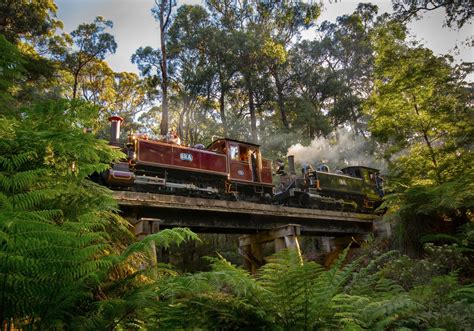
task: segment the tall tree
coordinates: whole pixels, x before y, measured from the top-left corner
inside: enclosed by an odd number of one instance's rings
[[[329,75],[327,82],[332,90],[332,102],[329,106],[328,113],[335,127],[344,124],[350,124],[356,132],[365,136],[366,125],[362,108],[362,103],[370,94],[373,86],[372,79],[374,60],[374,49],[371,38],[374,28],[384,20],[385,16],[377,17],[378,7],[371,4],[359,4],[353,14],[340,16],[336,19],[336,23],[323,22],[319,30],[323,36],[322,40],[314,41],[318,44],[320,58],[324,60],[323,65]]]
[[[24,64],[25,60],[20,52],[12,43],[8,42],[4,36],[0,35],[0,68],[1,72],[0,77],[0,114],[2,114],[10,109],[14,99],[11,94],[11,89],[18,80],[22,78],[25,72]]]
[[[285,95],[284,91],[292,77],[288,73],[288,64],[286,52],[291,44],[293,39],[299,36],[302,30],[310,29],[320,14],[320,5],[315,3],[308,3],[300,1],[282,3],[278,2],[262,2],[258,8],[261,17],[260,24],[265,25],[268,32],[269,37],[264,46],[264,56],[273,79],[276,91],[277,103],[280,115],[282,125],[286,130],[290,129],[285,101]]]
[[[71,72],[73,78],[72,95],[72,99],[78,98],[78,91],[80,76],[86,66],[92,62],[99,60],[103,60],[107,55],[115,53],[117,46],[114,37],[104,30],[114,27],[112,21],[106,20],[100,16],[95,19],[93,23],[84,23],[79,25],[71,34],[74,45],[72,48],[62,50],[59,55],[67,70]]]
[[[278,100],[277,107],[280,113],[283,126],[288,127],[283,93],[284,83],[276,69],[285,62],[286,51],[292,39],[299,34],[300,30],[311,26],[314,20],[319,14],[319,9],[317,5],[299,1],[283,4],[277,1],[261,1],[240,3],[231,1],[206,1],[213,21],[222,30],[227,32],[227,36],[236,47],[230,48],[234,56],[233,61],[239,74],[238,79],[239,87],[245,98],[250,119],[251,140],[258,141],[257,115],[263,113],[263,108],[274,98],[268,94],[267,86],[271,86],[272,74],[278,86],[277,91]]]
[[[171,24],[172,7],[176,6],[176,0],[155,0],[155,7],[151,10],[155,18],[159,23],[160,33],[160,45],[161,55],[160,59],[161,79],[162,101],[162,118],[160,126],[161,135],[166,135],[168,132],[169,121],[168,98],[168,85],[169,87],[168,75],[167,42],[167,36],[168,30]]]
[[[376,64],[375,88],[367,107],[367,111],[372,117],[369,127],[374,137],[386,146],[387,155],[390,155],[397,176],[409,184],[418,183],[442,183],[461,174],[472,166],[472,158],[470,154],[469,147],[472,142],[473,131],[472,126],[468,124],[472,115],[472,108],[469,103],[469,94],[461,72],[451,65],[452,60],[449,56],[441,57],[435,56],[431,50],[419,46],[411,47],[404,42],[405,30],[401,25],[393,23],[379,30],[376,36],[376,49],[377,53]],[[397,157],[393,157],[394,153],[402,153]]]
[[[172,85],[175,101],[179,104],[177,108],[177,129],[179,134],[185,142],[190,142],[185,138],[190,137],[189,130],[197,126],[197,123],[189,123],[191,127],[185,124],[190,117],[189,114],[192,110],[200,111],[195,107],[204,106],[202,102],[207,96],[207,90],[212,76],[212,72],[209,67],[209,60],[206,51],[206,46],[209,35],[209,24],[208,15],[204,8],[200,6],[193,6],[183,5],[178,9],[169,32],[169,57],[173,70]]]

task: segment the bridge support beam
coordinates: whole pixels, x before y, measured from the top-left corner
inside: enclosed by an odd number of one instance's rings
[[[348,247],[352,250],[354,248],[360,247],[362,243],[368,240],[369,235],[355,235],[353,236],[347,236],[334,238],[329,241],[330,251],[325,251],[326,255],[323,264],[324,267],[328,269],[338,258],[341,253]]]
[[[129,219],[129,223],[133,224],[135,236],[140,240],[142,240],[148,235],[153,234],[159,232],[160,228],[160,224],[161,220],[152,218],[142,218],[138,219]],[[158,261],[168,263],[169,254],[168,250],[163,248],[157,249],[155,242],[151,241],[148,250],[148,255],[150,259],[153,266],[157,265]]]
[[[253,234],[246,235],[239,237],[239,251],[244,259],[243,267],[252,273],[256,273],[257,269],[265,263],[265,258],[263,255],[263,244],[274,241],[275,252],[278,252],[284,249],[296,249],[301,258],[300,244],[299,246],[298,236],[300,236],[300,225],[290,224],[285,226]]]

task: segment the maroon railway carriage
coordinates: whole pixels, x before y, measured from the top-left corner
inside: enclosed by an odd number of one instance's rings
[[[273,188],[272,180],[271,161],[262,158],[259,145],[228,139],[220,139],[216,140],[206,148],[193,148],[167,142],[150,140],[145,137],[130,136],[127,145],[128,162],[118,162],[105,174],[105,181],[108,185],[122,188],[139,189],[148,191],[181,193],[202,196],[237,196],[257,199],[262,198],[271,199]]]

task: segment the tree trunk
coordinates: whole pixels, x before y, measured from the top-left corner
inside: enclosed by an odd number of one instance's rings
[[[162,56],[161,63],[161,71],[162,81],[161,85],[162,93],[162,117],[160,125],[160,134],[165,136],[168,132],[168,124],[169,120],[168,107],[168,86],[167,63],[166,36],[165,16],[166,2],[168,0],[161,0],[160,7],[160,15],[159,19],[160,23],[160,43]]]
[[[249,108],[251,123],[251,138],[254,143],[257,143],[258,141],[256,117],[254,100],[254,96],[253,89],[250,82],[248,81],[247,85],[249,101]]]
[[[315,130],[314,128],[310,123],[308,129],[309,138],[312,140],[315,138]]]
[[[189,144],[194,145],[194,143],[192,140],[192,129],[190,123],[190,112],[187,112],[185,115],[185,124],[186,128],[185,141],[187,141]]]
[[[279,75],[277,69],[273,70],[272,70],[275,81],[275,83],[277,90],[278,104],[282,122],[283,125],[286,130],[289,130],[289,124],[287,118],[286,109],[284,101],[283,90],[283,86],[280,80]]]
[[[183,109],[180,115],[178,125],[178,135],[182,138],[182,142],[183,144],[188,143],[187,139],[185,139],[184,130],[184,122],[186,115],[189,110],[190,103],[189,98],[190,97],[184,96],[183,99]]]
[[[425,143],[428,148],[431,160],[436,176],[438,183],[442,183],[442,177],[439,170],[438,164],[434,150],[434,149],[428,136],[428,131],[422,124],[420,125],[423,136]],[[414,108],[417,115],[420,116],[418,106],[416,102],[416,98],[417,97],[413,96]]]
[[[227,121],[225,111],[225,92],[222,81],[220,84],[221,86],[220,92],[219,101],[220,114],[223,127],[224,135],[225,136],[226,136],[228,128],[227,125]]]
[[[78,82],[79,71],[75,71],[77,72],[74,72],[74,77],[73,92],[72,99],[75,100],[77,96]]]

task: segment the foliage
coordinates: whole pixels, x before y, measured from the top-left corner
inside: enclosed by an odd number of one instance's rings
[[[57,57],[62,60],[63,67],[70,72],[73,78],[73,83],[71,97],[74,100],[78,95],[78,88],[79,80],[86,66],[94,62],[102,60],[109,54],[115,53],[117,45],[113,36],[104,30],[114,27],[112,21],[108,20],[101,16],[97,16],[93,23],[84,23],[79,25],[75,30],[71,32],[71,39],[74,47],[66,47],[57,50]]]
[[[397,19],[404,21],[414,18],[419,18],[420,12],[423,13],[436,10],[440,8],[444,9],[446,18],[444,23],[451,28],[454,22],[459,29],[468,22],[473,16],[473,6],[467,1],[439,0],[392,0],[393,6]]]
[[[472,168],[472,159],[468,150],[472,128],[469,124],[470,108],[467,101],[468,95],[459,72],[450,65],[449,57],[437,57],[429,50],[420,46],[412,48],[405,44],[403,27],[393,24],[379,30],[376,45],[377,56],[375,89],[367,106],[367,111],[372,117],[369,127],[374,137],[385,145],[387,156],[392,155],[393,172],[407,184],[442,182],[460,175]]]
[[[384,204],[381,208],[388,207],[388,213],[385,218],[394,224],[397,240],[396,245],[398,249],[413,254],[419,254],[421,250],[421,239],[432,240],[441,239],[440,234],[446,234],[447,238],[452,238],[457,231],[462,231],[468,239],[469,225],[472,221],[473,197],[472,176],[469,172],[460,178],[438,185],[418,185],[410,187],[399,193],[394,193],[386,197]],[[456,242],[462,246],[462,241],[451,240],[447,243]],[[468,240],[464,239],[464,245],[469,246]]]
[[[25,60],[22,55],[14,45],[7,41],[3,35],[0,35],[0,69],[1,67],[0,76],[0,105],[1,109],[0,114],[5,112],[10,104],[14,100],[11,95],[11,88],[17,80],[21,78],[25,70],[24,66]]]
[[[156,292],[161,298],[147,312],[143,319],[149,322],[144,327],[183,328],[193,327],[206,328],[241,328],[286,330],[287,329],[364,329],[414,326],[422,320],[414,316],[424,308],[412,300],[402,288],[382,278],[376,270],[368,271],[371,267],[359,269],[357,261],[342,267],[345,253],[331,269],[327,271],[313,262],[303,262],[295,251],[283,251],[273,256],[254,278],[244,271],[221,259],[212,260],[213,271],[171,278],[164,284],[166,288]]]
[[[438,246],[431,244],[425,244],[424,248],[425,256],[420,260],[411,258],[407,256],[403,255],[395,259],[389,261],[383,268],[383,275],[395,281],[407,290],[430,283],[431,279],[435,277],[462,272],[461,268],[465,271],[470,271],[469,259],[456,244]]]
[[[56,20],[55,17],[57,11],[57,7],[53,0],[38,0],[34,1],[22,0],[2,0],[0,3],[0,34],[3,34],[9,41],[14,43],[18,41],[21,37],[31,39],[54,34],[55,29],[62,26],[61,22]]]
[[[472,107],[469,102],[469,91],[464,80],[464,73],[451,63],[452,59],[448,56],[436,56],[428,49],[405,41],[406,33],[405,27],[395,22],[391,22],[377,30],[375,48],[377,53],[375,61],[375,89],[366,104],[366,111],[371,117],[369,128],[374,139],[379,142],[389,164],[391,183],[386,191],[394,193],[387,196],[383,207],[388,207],[387,218],[397,223],[398,240],[406,251],[419,254],[422,249],[418,238],[431,233],[454,233],[457,227],[470,221],[470,214],[472,210],[472,170],[474,159],[470,150],[472,143],[472,128],[470,124],[472,115]]]
[[[77,125],[88,110],[80,107],[70,109],[69,114],[64,112],[68,108],[67,103],[51,103],[38,106],[35,110],[24,109],[22,121],[3,117],[4,131],[0,143],[0,190],[1,202],[0,207],[2,283],[1,293],[2,319],[8,321],[15,320],[16,325],[27,324],[45,327],[69,318],[71,305],[90,297],[90,288],[97,285],[98,277],[111,263],[104,255],[109,238],[105,230],[113,219],[112,214],[115,209],[115,204],[106,191],[83,178],[90,173],[104,169],[110,160],[118,155],[103,143],[85,135]]]
[[[149,251],[151,243],[160,247],[167,247],[172,243],[178,244],[188,239],[196,239],[196,235],[185,229],[166,230],[125,247],[127,242],[133,242],[126,221],[116,215],[117,206],[108,190],[86,179],[90,174],[106,170],[112,160],[119,158],[122,154],[83,130],[94,117],[95,107],[77,102],[56,101],[37,105],[34,109],[23,108],[21,121],[8,117],[1,117],[0,163],[0,276],[2,280],[0,290],[2,321],[6,321],[8,329],[14,323],[15,327],[62,328],[68,325],[81,325],[88,315],[89,325],[97,327],[114,324],[132,312],[138,301],[143,303],[143,297],[132,299],[142,289],[136,279],[147,275],[148,279],[154,276],[153,268],[145,273],[144,266],[153,264],[143,254]],[[119,297],[129,297],[126,306]]]
[[[424,284],[414,288],[409,294],[415,301],[422,303],[427,310],[420,312],[420,316],[424,321],[420,326],[423,328],[437,328],[449,330],[470,330],[474,324],[473,311],[474,313],[474,305],[472,300],[473,288],[472,284],[468,285],[460,286],[454,274],[433,277]]]

